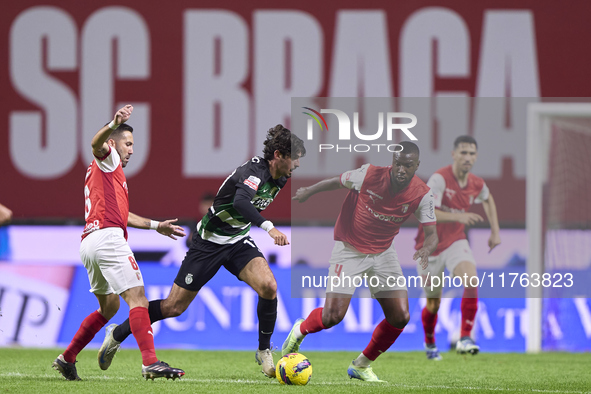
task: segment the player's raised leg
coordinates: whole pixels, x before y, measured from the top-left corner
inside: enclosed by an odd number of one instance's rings
[[[352,247],[347,246],[344,242],[336,241],[330,259],[330,265],[328,270],[329,278],[326,291],[326,300],[324,306],[314,309],[304,321],[297,320],[282,346],[282,355],[299,351],[299,347],[305,336],[331,327],[341,322],[347,311],[352,297],[356,289],[352,284],[353,279],[362,275],[368,266],[362,263],[367,260],[367,255],[359,252]]]
[[[470,261],[462,261],[454,270],[454,275],[462,277],[467,274],[468,280],[465,284],[464,291],[461,303],[461,332],[460,339],[457,343],[456,348],[457,353],[461,354],[465,354],[469,353],[473,355],[477,355],[480,349],[471,337],[471,333],[474,326],[475,318],[478,308],[478,287],[471,287],[469,277],[477,276],[476,267],[474,263]]]
[[[77,374],[77,371],[75,366],[76,358],[80,351],[93,339],[96,334],[116,313],[119,307],[119,296],[115,294],[101,295],[95,294],[99,302],[99,309],[86,317],[79,328],[71,342],[63,353],[55,359],[52,365],[54,369],[58,371],[68,380],[81,380]]]
[[[199,246],[193,245],[187,253],[178,272],[170,292],[166,299],[162,300],[154,300],[149,302],[148,311],[150,322],[151,323],[167,318],[179,316],[187,309],[198,293],[202,286],[212,278],[221,266],[219,262],[215,261],[217,256],[222,255],[217,247],[213,251],[209,250],[200,243]],[[104,347],[107,349],[117,346],[133,333],[129,318],[112,331],[112,336],[105,337]],[[99,365],[101,355],[99,352]]]
[[[380,294],[376,294],[376,297],[382,307],[386,318],[379,323],[374,331],[370,342],[360,355],[351,363],[347,371],[350,378],[354,378],[369,382],[382,382],[372,370],[371,363],[376,360],[378,356],[386,351],[392,346],[399,336],[410,319],[407,294],[406,290],[395,290],[397,291],[384,292]]]
[[[107,370],[109,367],[116,353],[119,351],[121,342],[117,341],[113,338],[113,333],[114,329],[119,325],[116,324],[111,324],[105,328],[105,338],[100,348],[99,349],[97,357],[99,366],[102,370]]]
[[[113,340],[113,335],[112,335],[114,328],[118,326],[115,324],[110,324],[105,330],[105,338],[99,350],[97,360],[98,358],[99,367],[103,370],[108,369],[116,353],[120,348],[120,342]],[[115,314],[119,307],[120,301],[119,296],[115,294],[111,294],[108,296],[103,296],[97,295],[100,305],[106,304],[106,300],[112,300],[111,302],[116,304]]]
[[[114,357],[119,350],[122,342],[130,335],[132,334],[129,317],[121,325],[113,324],[106,327],[105,332],[105,337],[97,355],[99,366],[102,370],[107,370],[110,366]],[[150,324],[164,319],[161,308],[161,302],[164,300],[154,300],[149,302],[148,312],[150,317]]]
[[[270,340],[273,333],[277,316],[277,284],[274,276],[265,259],[261,257],[255,257],[240,271],[239,278],[245,282],[257,292],[258,296],[257,315],[259,322],[259,345],[255,355],[255,359],[262,368],[262,372],[268,377],[275,378],[275,364],[273,360],[272,347]]]
[[[302,342],[305,336],[300,329],[301,323],[306,319],[300,318],[295,321],[293,326],[283,344],[281,354],[283,356],[290,353],[298,353]]]
[[[153,323],[167,318],[180,316],[188,307],[197,294],[198,292],[184,289],[175,284],[174,283],[169,296],[165,299],[153,300],[149,302],[148,311],[150,318],[150,322]],[[112,337],[114,341],[120,343],[124,341],[132,334],[129,319],[112,329]]]
[[[284,342],[282,348],[282,355],[299,352],[300,346],[305,336],[334,326],[342,321],[348,309],[352,295],[348,294],[332,293],[328,293],[324,307],[320,307],[313,310],[306,319],[298,319],[294,324],[288,336]]]
[[[163,377],[176,379],[184,376],[184,371],[176,368],[171,367],[157,358],[154,346],[154,338],[150,322],[148,307],[148,302],[145,297],[143,285],[126,290],[121,295],[128,304],[130,308],[129,318],[131,330],[139,346],[142,358],[142,374],[146,379]]]
[[[198,293],[197,291],[192,291],[179,287],[175,282],[167,298],[163,300],[154,300],[149,302],[148,311],[151,324],[169,317],[174,317],[179,316],[186,310]],[[113,324],[108,326],[103,344],[99,350],[98,356],[99,366],[104,370],[108,369],[116,352],[119,348],[121,343],[129,337],[132,333],[130,320],[129,318],[119,325]]]

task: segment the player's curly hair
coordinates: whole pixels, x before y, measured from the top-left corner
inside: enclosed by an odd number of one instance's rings
[[[274,157],[274,153],[277,149],[284,157],[289,156],[293,159],[297,159],[299,157],[304,157],[306,153],[303,140],[298,137],[282,125],[278,123],[275,127],[268,130],[266,139],[264,143],[265,146],[263,150],[264,158],[266,160],[272,160]]]

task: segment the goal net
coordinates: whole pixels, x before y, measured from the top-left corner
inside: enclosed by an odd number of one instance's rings
[[[591,194],[591,103],[536,103],[528,105],[526,226],[529,240],[529,252],[527,267],[529,274],[537,273],[545,280],[540,287],[527,287],[527,307],[530,320],[526,348],[529,353],[549,349],[562,349],[560,343],[553,342],[553,338],[560,338],[558,319],[568,319],[567,314],[559,312],[564,308],[562,300],[567,297],[588,297],[587,286],[591,264],[591,208],[588,201]]]

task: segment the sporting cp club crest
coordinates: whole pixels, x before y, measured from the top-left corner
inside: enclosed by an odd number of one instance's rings
[[[189,273],[185,278],[185,281],[187,285],[190,285],[193,281],[193,275]]]

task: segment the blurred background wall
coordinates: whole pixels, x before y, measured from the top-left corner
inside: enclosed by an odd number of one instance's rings
[[[134,104],[135,152],[126,170],[132,212],[158,219],[179,217],[189,230],[200,217],[199,201],[208,193],[213,193],[234,168],[260,152],[267,129],[280,122],[292,128],[291,97],[423,97],[435,100],[441,97],[497,97],[497,123],[484,128],[476,104],[457,114],[458,134],[472,134],[480,144],[479,160],[473,172],[483,177],[495,196],[502,228],[521,231],[503,239],[525,239],[526,113],[515,97],[531,102],[579,100],[590,95],[591,81],[588,75],[591,4],[586,1],[557,2],[553,1],[381,1],[321,3],[309,1],[283,2],[270,8],[266,2],[225,3],[201,1],[163,2],[149,1],[94,2],[25,0],[3,4],[0,26],[0,202],[13,210],[12,226],[0,228],[0,345],[21,344],[36,346],[68,342],[81,317],[95,308],[92,296],[86,304],[87,282],[76,255],[83,217],[83,175],[92,158],[89,140],[121,104]],[[212,297],[196,302],[196,318],[187,317],[186,330],[206,331],[207,324],[244,333],[253,328],[250,296],[235,298],[249,290],[230,277],[227,282],[212,282]],[[497,350],[524,350],[524,299],[495,300],[477,335],[498,339]],[[549,319],[548,338],[576,338],[573,345],[546,345],[572,350],[591,347],[590,301],[569,299],[552,308],[566,312],[567,323]],[[171,285],[184,251],[145,232],[132,234],[130,242],[148,269],[166,270],[146,278],[167,278],[157,286]],[[330,225],[334,221],[344,194],[326,197],[332,208],[303,210],[290,205],[291,190],[285,190],[264,214],[278,224]],[[436,105],[429,108],[429,129],[419,137],[422,161],[418,175],[426,180],[434,170],[450,163],[453,135],[438,127]],[[524,243],[510,243],[492,259],[483,252],[476,260],[500,269],[508,264],[525,265]],[[275,342],[280,343],[293,320],[315,306],[295,299],[286,303],[285,318],[279,321]],[[290,189],[336,174],[320,167],[291,181]],[[368,333],[378,317],[373,316],[341,330]],[[267,253],[276,255],[274,270],[291,264],[270,246]],[[402,250],[411,251],[415,223],[411,223]],[[420,325],[408,347],[420,349]],[[352,158],[352,165],[367,162],[371,157],[361,153]],[[453,337],[454,326],[439,327],[439,335]],[[155,298],[166,294],[166,287],[147,289]],[[280,290],[290,286],[288,269],[280,281]],[[563,330],[576,321],[576,333],[567,335]],[[340,340],[320,346],[337,348],[348,341]],[[68,241],[46,242],[50,233]],[[186,346],[204,347],[209,341],[197,341]],[[306,130],[291,129],[303,139]],[[369,310],[354,303],[354,311]],[[331,245],[330,230],[325,243]]]

